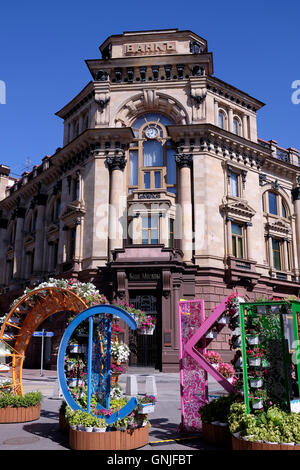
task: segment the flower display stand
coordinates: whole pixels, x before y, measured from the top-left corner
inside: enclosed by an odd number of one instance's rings
[[[208,443],[214,444],[215,445],[226,446],[231,446],[231,435],[228,426],[225,426],[209,423],[202,422],[202,432],[203,440]]]
[[[33,421],[40,419],[40,404],[30,407],[12,407],[0,408],[0,423],[19,423]]]
[[[148,444],[149,436],[149,430],[148,426],[145,426],[134,429],[129,429],[125,431],[113,431],[101,433],[95,432],[78,431],[70,428],[69,439],[69,444],[72,450],[128,450],[140,448]]]
[[[291,445],[280,443],[272,443],[258,442],[254,442],[248,441],[244,439],[240,439],[232,436],[232,450],[288,450],[300,450],[300,445]]]

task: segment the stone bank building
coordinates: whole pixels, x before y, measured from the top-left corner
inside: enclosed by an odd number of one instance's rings
[[[299,152],[293,148],[283,149],[275,140],[265,141],[258,137],[257,114],[265,103],[214,76],[212,55],[205,40],[193,32],[171,29],[122,33],[108,37],[100,47],[101,57],[85,61],[92,78],[81,92],[56,113],[64,125],[63,142],[53,155],[42,158],[40,164],[16,180],[10,177],[8,166],[0,166],[0,193],[1,311],[5,312],[10,302],[28,286],[33,286],[51,277],[75,277],[84,282],[91,281],[111,300],[124,300],[156,316],[157,326],[153,337],[131,337],[131,365],[155,367],[163,371],[178,371],[177,300],[204,298],[207,312],[234,290],[252,300],[265,296],[298,295],[300,287],[300,181]],[[227,334],[211,345],[228,358]]]

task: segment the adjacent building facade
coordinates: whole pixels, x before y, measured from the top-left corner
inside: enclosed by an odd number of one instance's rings
[[[56,114],[64,123],[63,145],[51,156],[45,156],[40,164],[17,180],[12,179],[6,166],[0,166],[0,249],[3,266],[1,273],[1,310],[6,311],[11,300],[29,285],[34,285],[52,276],[77,277],[80,281],[92,281],[109,299],[126,301],[157,316],[157,327],[151,339],[125,333],[132,350],[131,365],[153,366],[163,371],[178,371],[177,300],[204,298],[208,316],[212,308],[234,290],[250,300],[268,296],[298,295],[300,287],[300,185],[299,153],[295,148],[282,149],[275,140],[263,141],[257,135],[257,114],[264,103],[213,75],[213,55],[208,50],[206,41],[192,31],[169,30],[129,32],[108,37],[100,47],[102,58],[86,61],[92,77],[86,87]],[[214,348],[229,357],[227,332],[214,344]]]

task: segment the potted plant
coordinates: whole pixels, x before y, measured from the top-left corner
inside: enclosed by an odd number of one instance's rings
[[[218,323],[222,325],[227,324],[229,324],[230,320],[230,318],[225,314],[227,313],[223,313],[223,315],[218,319]]]
[[[256,330],[254,329],[249,329],[247,334],[246,335],[247,343],[250,345],[258,345],[260,342],[260,337]]]
[[[145,315],[145,316],[140,318],[139,321],[139,325],[137,329],[138,334],[149,335],[153,335],[155,329],[156,323],[156,318],[149,315]]]
[[[211,329],[206,333],[206,338],[209,339],[213,339],[217,337],[218,331],[217,325],[215,325],[217,324],[213,325]]]
[[[219,372],[230,382],[232,382],[235,371],[233,367],[230,364],[226,363],[220,363],[219,366]]]
[[[204,355],[205,359],[215,368],[218,369],[219,367],[219,365],[222,361],[222,359],[219,353],[215,352],[217,351],[209,350],[211,351],[207,351]]]
[[[93,432],[105,432],[107,428],[107,423],[105,419],[103,418],[94,417],[93,426]]]
[[[249,383],[251,388],[261,388],[263,384],[264,381],[264,377],[266,373],[266,370],[260,371],[262,370],[251,370],[253,371],[249,371],[248,375],[249,379]]]
[[[268,396],[266,391],[262,389],[259,389],[254,392],[250,392],[249,395],[249,399],[251,402],[252,408],[255,409],[262,409],[264,405],[264,401],[268,399]]]
[[[248,360],[249,365],[252,366],[257,367],[261,365],[261,361],[263,356],[264,356],[264,351],[260,348],[252,348],[254,349],[249,349],[245,352],[247,352]]]
[[[129,358],[130,354],[130,350],[128,346],[122,342],[113,341],[111,344],[111,355],[113,360],[120,363],[126,362]]]
[[[155,408],[155,405],[157,401],[156,397],[153,395],[145,395],[143,398],[139,399],[138,404],[138,410],[139,414],[146,414],[154,412]]]

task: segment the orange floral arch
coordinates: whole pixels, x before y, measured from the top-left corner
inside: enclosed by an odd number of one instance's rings
[[[65,311],[79,313],[87,308],[86,303],[71,289],[55,287],[44,287],[32,291],[21,298],[13,307],[7,315],[0,332],[0,343],[6,352],[1,353],[2,356],[11,357],[13,390],[15,394],[24,395],[22,381],[22,372],[26,349],[34,332],[45,319],[58,312]]]

